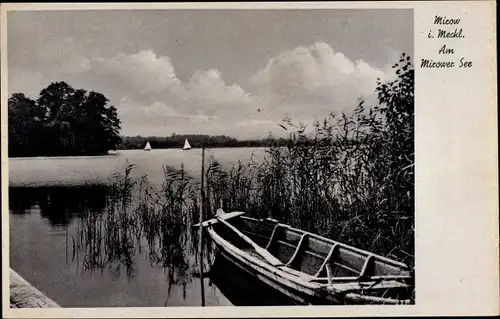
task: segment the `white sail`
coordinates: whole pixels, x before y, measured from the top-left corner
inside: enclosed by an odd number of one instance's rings
[[[184,145],[183,150],[187,150],[191,149],[191,147],[187,139],[185,139],[185,141]]]
[[[146,151],[150,151],[152,149],[150,144],[148,141],[144,149]]]

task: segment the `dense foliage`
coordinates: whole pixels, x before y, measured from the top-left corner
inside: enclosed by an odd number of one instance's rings
[[[115,149],[116,145],[122,141],[119,135],[120,123],[116,108],[108,104],[109,100],[101,93],[73,88],[65,82],[55,82],[42,90],[36,101],[27,97],[22,93],[15,93],[8,99],[8,151],[10,157],[25,156],[95,155],[105,153],[111,149]]]

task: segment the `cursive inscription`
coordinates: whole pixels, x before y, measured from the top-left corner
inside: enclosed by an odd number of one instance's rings
[[[450,17],[438,15],[433,16],[433,25],[437,27],[436,29],[430,29],[427,36],[430,41],[439,41],[436,52],[438,57],[432,58],[421,58],[420,68],[425,68],[469,68],[473,66],[473,63],[464,57],[456,57],[457,52],[455,48],[451,46],[456,42],[447,42],[450,41],[459,41],[466,38],[464,29],[461,25],[462,21],[460,17]]]

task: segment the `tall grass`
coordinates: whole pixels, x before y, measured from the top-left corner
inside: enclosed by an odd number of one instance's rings
[[[252,157],[248,163],[239,162],[228,169],[212,158],[205,172],[207,181],[203,205],[205,220],[223,203],[227,211],[242,210],[257,218],[271,217],[287,224],[414,265],[414,178],[413,67],[404,54],[395,68],[397,79],[390,82],[379,82],[377,88],[378,104],[368,108],[361,99],[352,114],[331,114],[323,120],[312,125],[312,133],[308,132],[305,125],[286,118],[282,128],[288,132],[286,143],[269,145],[264,162],[255,162]],[[135,273],[134,256],[144,250],[151,264],[165,268],[169,286],[187,283],[198,263],[197,244],[197,232],[191,230],[191,225],[199,220],[199,202],[200,185],[183,170],[164,165],[164,184],[159,188],[151,186],[146,177],[137,180],[131,179],[131,164],[110,188],[105,212],[86,211],[81,217],[80,229],[72,241],[74,257],[83,256],[83,269],[90,271],[108,268],[119,274],[123,266],[130,277]],[[211,257],[210,244],[206,243],[204,261]]]
[[[216,205],[224,198],[229,210],[246,210],[250,216],[275,218],[282,222],[335,239],[354,246],[404,261],[410,265],[414,265],[414,177],[413,68],[408,58],[404,54],[395,66],[397,79],[391,82],[379,82],[377,89],[379,104],[368,108],[361,99],[352,114],[332,114],[320,122],[314,123],[312,133],[306,133],[306,126],[287,119],[282,127],[290,133],[286,145],[270,145],[263,163],[238,163],[225,171],[217,161],[212,161],[207,172],[209,207]]]
[[[183,169],[179,170],[164,165],[164,182],[159,188],[152,185],[145,176],[139,179],[133,179],[130,174],[135,165],[131,165],[126,168],[124,175],[117,174],[115,183],[108,187],[107,204],[104,212],[87,210],[82,214],[77,235],[72,238],[73,252],[73,259],[82,256],[82,270],[89,272],[108,269],[118,276],[124,268],[128,278],[132,278],[135,273],[135,262],[138,254],[144,253],[153,267],[162,267],[165,271],[169,292],[173,285],[187,283],[192,274],[194,249],[191,231],[192,214],[197,208],[196,198],[198,187]]]

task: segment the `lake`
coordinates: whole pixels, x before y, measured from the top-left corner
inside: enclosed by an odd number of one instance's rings
[[[145,151],[141,150],[124,150],[113,156],[40,158],[9,158],[9,211],[10,239],[10,266],[28,281],[63,307],[128,307],[201,306],[200,279],[192,270],[196,268],[194,252],[187,246],[179,246],[180,242],[174,244],[168,252],[171,258],[163,258],[161,262],[152,259],[146,238],[139,236],[131,247],[118,247],[119,255],[103,250],[102,245],[98,243],[94,233],[84,217],[90,211],[99,216],[105,216],[108,201],[107,190],[99,185],[115,181],[114,173],[123,172],[128,165],[136,165],[131,176],[137,178],[147,175],[151,184],[160,185],[164,178],[162,165],[183,168],[196,180],[201,176],[201,148],[185,151],[174,149]],[[245,286],[255,286],[235,271],[231,271],[231,277],[227,276],[227,266],[218,261],[218,279],[204,278],[206,306],[273,304],[271,295],[268,299],[266,293],[253,292],[248,298],[241,294]],[[264,148],[207,149],[206,160],[215,159],[226,167],[240,160],[246,164],[253,155],[254,161],[262,161],[265,155]],[[105,261],[101,255],[109,256]],[[262,297],[259,302],[254,296]],[[275,304],[284,304],[281,300]]]

